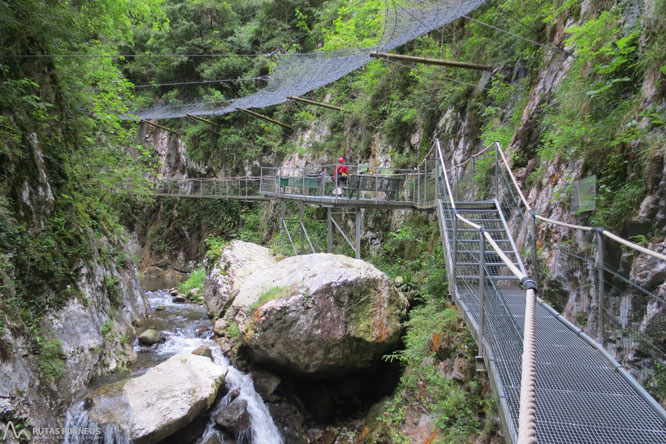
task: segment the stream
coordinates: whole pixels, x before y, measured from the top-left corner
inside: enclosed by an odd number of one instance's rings
[[[173,303],[169,290],[154,290],[145,292],[152,316],[146,323],[146,327],[160,330],[165,340],[152,347],[142,346],[136,341],[133,347],[137,353],[137,359],[127,373],[120,375],[109,375],[94,382],[90,389],[128,377],[134,377],[143,373],[153,366],[176,354],[189,353],[202,345],[211,348],[214,363],[226,365],[229,369],[225,382],[228,392],[210,409],[207,425],[195,444],[205,444],[209,442],[217,442],[215,434],[221,443],[229,442],[217,428],[215,422],[215,417],[231,400],[231,392],[236,388],[240,389],[239,398],[245,400],[250,418],[250,429],[242,436],[236,436],[236,444],[283,444],[280,433],[263,401],[254,388],[253,382],[249,374],[244,373],[233,367],[214,340],[210,321],[203,306],[187,303]],[[65,435],[64,444],[129,444],[128,434],[118,427],[103,427],[101,435]],[[67,428],[82,428],[95,426],[88,417],[82,401],[73,405],[67,412]],[[156,311],[157,306],[163,306],[164,310]]]

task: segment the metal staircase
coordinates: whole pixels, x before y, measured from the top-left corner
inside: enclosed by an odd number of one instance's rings
[[[445,253],[450,292],[475,338],[498,404],[500,417],[507,440],[513,443],[576,443],[585,444],[666,443],[666,415],[663,408],[595,341],[542,301],[530,296],[520,284],[530,280],[504,215],[501,194],[491,200],[456,202],[441,161],[438,200],[436,207],[442,242]],[[524,388],[525,362],[529,357],[533,362],[532,372],[531,417],[523,412],[528,389]],[[526,308],[530,303],[532,297],[533,352],[531,356],[525,356]]]

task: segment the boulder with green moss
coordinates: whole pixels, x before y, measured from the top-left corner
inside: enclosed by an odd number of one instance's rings
[[[240,340],[248,349],[251,360],[264,365],[280,368],[304,376],[316,378],[336,377],[373,367],[382,356],[396,348],[401,337],[401,321],[405,315],[408,303],[385,274],[369,263],[339,255],[327,254],[314,254],[287,258],[275,264],[252,273],[245,278],[234,299],[231,311],[240,331]]]

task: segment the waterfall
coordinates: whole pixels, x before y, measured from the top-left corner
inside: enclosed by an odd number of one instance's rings
[[[178,326],[174,323],[173,330],[163,332],[166,339],[154,349],[147,351],[136,344],[136,351],[143,353],[153,353],[165,358],[180,353],[190,353],[203,344],[211,349],[214,363],[227,366],[229,370],[224,384],[230,392],[218,401],[209,412],[210,417],[205,431],[196,443],[203,443],[213,435],[219,433],[216,427],[215,418],[224,407],[231,402],[231,393],[235,388],[240,390],[238,398],[247,402],[247,409],[250,419],[250,428],[240,436],[235,437],[238,444],[284,444],[280,433],[272,418],[268,409],[255,389],[250,375],[242,372],[232,366],[219,347],[212,339],[197,337],[197,321],[186,321],[185,325]],[[111,425],[100,428],[88,416],[83,401],[71,406],[67,413],[67,428],[89,429],[98,431],[92,434],[70,434],[65,437],[64,444],[130,444],[128,431],[120,427]],[[202,307],[190,304],[173,304],[167,290],[145,292],[152,309],[161,304],[166,307],[167,316],[183,320],[182,310],[200,310],[203,317],[206,313]]]
[[[80,401],[67,411],[64,438],[64,444],[130,444],[129,435],[128,431],[117,425],[110,424],[100,428],[88,415],[84,401]]]

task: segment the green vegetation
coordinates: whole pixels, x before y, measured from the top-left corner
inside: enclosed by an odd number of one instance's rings
[[[201,266],[192,271],[188,277],[188,279],[180,283],[178,287],[179,292],[187,297],[194,288],[199,290],[198,298],[202,303],[203,301],[202,297],[203,293],[203,283],[206,277],[206,272],[205,267]]]
[[[427,296],[423,304],[410,312],[410,319],[406,322],[405,349],[395,354],[384,357],[389,360],[399,359],[405,367],[398,389],[380,419],[391,429],[391,443],[411,443],[411,437],[405,436],[401,430],[412,406],[420,406],[416,410],[419,417],[422,408],[433,418],[437,437],[435,443],[457,443],[468,442],[471,437],[478,436],[485,427],[491,427],[492,419],[490,400],[484,400],[481,383],[468,376],[473,369],[476,352],[476,344],[469,333],[462,325],[462,320],[457,310],[445,302],[441,297]],[[446,361],[446,365],[453,367],[456,360],[463,363],[462,371],[468,373],[462,381],[448,378],[440,363]],[[436,353],[442,346],[446,356],[444,360],[438,357]],[[486,418],[489,424],[484,424]]]
[[[109,337],[112,331],[114,324],[113,320],[108,320],[103,326],[101,330],[101,333],[106,341]]]
[[[249,308],[250,312],[254,311],[269,301],[285,297],[291,293],[291,289],[289,287],[281,286],[276,286],[268,289],[262,292],[257,301],[252,304]]]
[[[239,340],[241,337],[240,329],[238,324],[234,321],[230,321],[227,325],[226,329],[228,337],[232,339]]]
[[[121,222],[129,213],[129,200],[146,200],[146,174],[153,166],[148,152],[134,145],[135,125],[117,119],[129,109],[131,96],[128,83],[112,58],[70,58],[57,56],[66,53],[92,54],[116,52],[121,44],[130,40],[136,22],[158,23],[162,20],[155,0],[85,3],[65,1],[55,3],[27,0],[0,5],[0,123],[0,323],[27,332],[46,314],[63,306],[69,298],[81,296],[77,286],[80,270],[97,261],[113,267],[127,262],[122,249],[126,240]],[[43,377],[54,381],[62,374],[63,362],[57,341],[40,340],[36,351]],[[50,54],[54,57],[20,58],[14,54]],[[117,194],[108,192],[120,184],[129,184]]]
[[[58,339],[49,339],[37,336],[36,341],[37,348],[36,352],[41,376],[46,382],[53,383],[63,376],[65,365],[65,357],[62,350],[62,341]]]
[[[419,293],[441,296],[448,293],[448,285],[446,279],[446,274],[443,268],[444,260],[437,224],[418,214],[410,214],[401,226],[395,231],[388,231],[387,239],[382,245],[381,249],[376,255],[369,258],[372,263],[393,278],[402,277],[407,285],[417,286]]]

